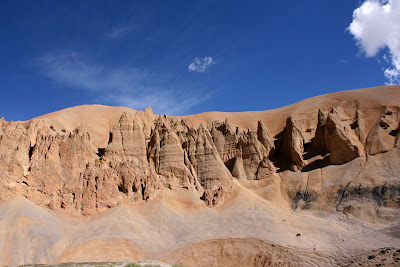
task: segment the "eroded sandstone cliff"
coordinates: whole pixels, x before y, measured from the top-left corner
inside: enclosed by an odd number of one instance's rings
[[[0,202],[21,195],[40,205],[73,213],[87,215],[106,210],[122,202],[150,202],[163,190],[186,189],[202,200],[208,207],[217,207],[229,199],[237,188],[243,187],[268,200],[289,206],[294,209],[313,209],[326,212],[337,210],[354,214],[362,218],[366,213],[373,217],[391,219],[398,218],[400,201],[400,181],[395,170],[390,171],[385,164],[394,164],[399,161],[400,131],[400,105],[389,105],[378,97],[365,100],[343,96],[339,101],[332,101],[302,113],[282,111],[286,116],[282,122],[282,116],[272,121],[253,118],[256,128],[245,128],[238,123],[232,124],[229,119],[193,123],[191,117],[183,118],[154,115],[150,108],[144,111],[118,110],[114,115],[120,118],[109,123],[109,129],[102,127],[93,131],[94,126],[81,121],[72,128],[71,120],[65,119],[65,128],[61,120],[38,118],[23,122],[0,121]],[[90,116],[96,116],[100,106],[95,106]],[[98,136],[108,136],[108,141],[98,141],[105,139]],[[85,112],[90,114],[90,107],[85,107]],[[96,117],[97,122],[108,118]]]

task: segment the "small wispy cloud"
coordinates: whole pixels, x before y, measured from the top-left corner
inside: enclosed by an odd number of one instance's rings
[[[200,72],[204,72],[212,66],[216,62],[211,58],[213,57],[205,57],[201,59],[196,57],[192,63],[188,65],[188,70],[191,71]]]
[[[172,115],[181,115],[188,111],[194,106],[206,100],[210,95],[202,96],[196,93],[189,96],[184,91],[177,88],[168,88],[168,79],[160,74],[152,73],[143,69],[128,67],[122,67],[114,69],[110,69],[100,64],[89,63],[82,54],[74,52],[61,52],[63,53],[49,54],[45,55],[35,60],[34,63],[39,70],[41,74],[54,82],[61,87],[73,88],[87,91],[93,93],[95,97],[94,101],[104,104],[126,106],[136,109],[143,109],[148,106],[152,106],[153,112],[161,114],[166,113]]]
[[[182,115],[186,113],[190,108],[199,104],[203,102],[209,98],[213,94],[207,94],[203,96],[194,96],[188,97],[180,96],[175,92],[171,90],[164,91],[160,91],[154,94],[145,95],[137,96],[133,96],[124,94],[120,95],[114,94],[106,96],[108,100],[119,105],[134,108],[132,109],[142,110],[149,106],[151,106],[154,112],[158,114],[162,114],[166,113],[169,115]]]
[[[105,34],[107,38],[112,39],[117,39],[125,37],[127,35],[133,31],[137,28],[132,25],[121,25],[113,28]]]
[[[388,54],[384,55],[384,60],[390,64],[390,66],[384,70],[384,74],[388,81],[387,84],[400,83],[400,0],[365,0],[353,13],[353,20],[348,28],[350,32],[354,37],[357,43],[365,53],[367,57],[375,57],[381,49],[388,48]]]

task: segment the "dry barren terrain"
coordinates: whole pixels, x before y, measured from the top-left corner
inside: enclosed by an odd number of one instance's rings
[[[53,264],[76,262],[128,262],[152,260],[170,264],[178,263],[185,266],[355,266],[398,265],[400,258],[400,86],[388,86],[340,92],[311,98],[289,106],[269,111],[233,113],[210,112],[182,117],[161,116],[153,114],[152,110],[136,111],[128,108],[90,105],[69,108],[26,121],[15,122],[0,120],[0,265]]]

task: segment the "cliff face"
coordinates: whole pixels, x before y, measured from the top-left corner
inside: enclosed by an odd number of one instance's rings
[[[245,128],[233,117],[234,124],[228,119],[220,121],[198,120],[195,124],[192,117],[182,118],[154,115],[149,108],[144,111],[124,110],[113,113],[120,119],[96,117],[98,106],[92,108],[95,121],[110,121],[109,126],[96,128],[84,121],[71,123],[70,119],[58,120],[56,112],[51,119],[39,117],[25,122],[14,122],[0,121],[0,202],[19,196],[24,196],[39,205],[76,214],[88,215],[103,211],[120,203],[151,202],[161,191],[184,189],[203,201],[206,206],[217,207],[232,198],[237,190],[248,189],[257,195],[279,205],[285,205],[294,209],[307,209],[328,212],[336,210],[346,212],[367,220],[393,220],[399,217],[400,193],[399,165],[400,157],[399,105],[389,105],[378,97],[365,100],[343,96],[341,100],[328,102],[299,113],[282,110],[286,117],[278,117],[273,121],[253,118],[255,127]],[[108,136],[108,141],[104,142],[101,136]],[[87,114],[90,107],[84,107]],[[331,99],[341,99],[337,95]]]

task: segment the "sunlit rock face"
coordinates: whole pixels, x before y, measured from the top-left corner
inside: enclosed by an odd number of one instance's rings
[[[325,100],[312,108],[301,103],[297,104],[303,111],[290,113],[284,110],[273,117],[254,116],[245,121],[237,119],[243,115],[226,115],[224,120],[192,119],[201,114],[184,118],[154,115],[150,108],[140,111],[126,109],[108,113],[98,110],[101,106],[92,107],[94,117],[98,111],[104,117],[96,117],[95,122],[74,120],[75,128],[71,121],[63,121],[55,115],[51,119],[37,118],[24,122],[14,122],[0,121],[0,168],[3,182],[0,188],[0,197],[3,201],[18,195],[22,195],[40,205],[77,214],[89,215],[106,210],[122,202],[150,202],[165,190],[186,189],[208,207],[217,207],[231,198],[233,192],[243,186],[253,191],[253,185],[261,181],[270,195],[259,194],[258,184],[254,192],[267,199],[280,194],[288,206],[298,208],[336,210],[349,199],[354,199],[352,188],[358,186],[363,197],[375,205],[396,208],[398,180],[386,178],[389,174],[363,181],[361,177],[344,174],[339,179],[329,170],[357,161],[361,167],[359,173],[379,157],[393,156],[390,161],[396,161],[399,142],[399,107],[395,105],[388,106],[370,99],[363,101],[356,97],[343,96]],[[366,209],[365,205],[352,203],[346,209],[351,213]],[[85,114],[90,114],[91,108],[85,106]],[[372,171],[377,172],[384,168],[379,165]],[[387,188],[378,194],[376,188]],[[73,112],[79,114],[80,106]]]

